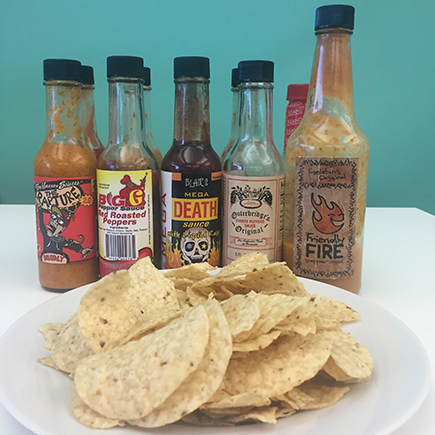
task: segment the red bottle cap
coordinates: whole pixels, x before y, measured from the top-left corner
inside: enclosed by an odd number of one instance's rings
[[[308,84],[289,84],[287,90],[287,100],[294,99],[307,99],[308,90],[309,86]]]

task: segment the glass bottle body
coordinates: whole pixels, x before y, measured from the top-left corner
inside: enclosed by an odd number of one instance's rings
[[[46,90],[47,134],[45,140],[34,161],[35,191],[37,227],[39,280],[42,286],[48,290],[61,292],[93,282],[98,279],[98,259],[96,255],[96,198],[95,181],[96,159],[90,148],[83,143],[80,119],[80,86],[78,82],[59,80],[50,80],[45,82]]]
[[[317,40],[306,110],[303,120],[288,142],[286,153],[286,193],[284,245],[284,259],[296,274],[319,280],[358,293],[361,286],[363,236],[368,170],[369,144],[367,138],[358,125],[354,113],[350,39],[351,31],[343,28],[317,30]]]
[[[220,266],[221,238],[220,206],[221,196],[221,164],[219,156],[212,147],[210,139],[209,96],[209,80],[201,77],[195,78],[188,77],[175,79],[174,141],[172,145],[163,159],[161,168],[162,172],[161,204],[162,210],[162,267],[171,268],[198,262],[207,262],[216,266]]]
[[[94,153],[97,159],[98,159],[104,149],[104,147],[98,135],[96,126],[95,113],[94,92],[95,86],[88,84],[83,84],[81,91],[82,117],[83,133],[84,143],[88,145]]]
[[[109,84],[109,143],[98,159],[97,179],[99,204],[98,224],[99,230],[100,272],[102,276],[120,269],[127,269],[138,259],[148,256],[152,257],[155,265],[159,268],[159,218],[159,185],[160,179],[157,160],[146,144],[144,136],[143,117],[142,83],[140,79],[121,77],[108,78]]]
[[[274,143],[272,135],[272,95],[273,85],[269,83],[240,83],[241,106],[238,139],[223,163],[224,194],[223,217],[224,232],[223,243],[223,264],[227,264],[242,255],[250,251],[263,252],[267,254],[270,261],[280,261],[282,256],[282,244],[284,169],[282,158]]]

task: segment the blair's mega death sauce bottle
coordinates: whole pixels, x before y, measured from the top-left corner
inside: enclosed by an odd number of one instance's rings
[[[161,236],[162,268],[174,268],[195,263],[208,262],[214,266],[219,266],[221,250],[221,229],[220,212],[222,171],[219,157],[213,149],[210,142],[209,91],[209,80],[210,74],[209,59],[204,57],[179,57],[174,59],[175,103],[174,136],[173,144],[163,159],[161,167],[161,184],[162,232]]]
[[[140,258],[150,256],[158,267],[159,226],[158,214],[159,196],[159,179],[157,159],[146,144],[144,135],[143,74],[143,58],[130,56],[112,56],[107,59],[107,72],[109,87],[109,144],[98,159],[97,177],[98,199],[98,225],[100,264],[100,274],[103,276],[121,269],[127,269]]]
[[[82,127],[80,123],[80,61],[64,59],[45,59],[44,64],[44,84],[46,88],[47,130],[46,138],[34,161],[34,179],[39,277],[40,283],[45,289],[53,291],[64,291],[96,281],[98,277],[98,264],[96,240],[96,185],[95,181],[96,159],[92,151],[82,140]]]
[[[286,203],[285,208],[284,259],[295,274],[325,282],[358,293],[361,286],[363,235],[368,172],[369,142],[356,121],[354,109],[350,41],[354,26],[354,7],[342,5],[330,5],[317,8],[315,29],[317,40],[305,114],[301,123],[288,140],[286,152]]]

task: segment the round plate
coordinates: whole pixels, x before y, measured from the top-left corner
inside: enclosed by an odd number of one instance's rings
[[[279,421],[276,425],[256,424],[233,427],[196,427],[175,424],[156,429],[142,429],[129,426],[105,430],[108,435],[126,435],[143,433],[181,435],[231,435],[236,434],[319,435],[387,435],[403,424],[418,409],[428,392],[430,377],[430,367],[427,355],[421,343],[410,329],[387,311],[361,297],[326,284],[306,279],[301,279],[308,291],[343,301],[359,312],[362,318],[359,322],[345,325],[343,329],[352,334],[359,343],[368,347],[374,359],[375,369],[370,381],[360,384],[351,385],[350,391],[335,405],[322,409],[301,412]],[[81,297],[90,286],[85,286],[54,298],[33,309],[13,324],[0,340],[0,399],[4,406],[19,422],[38,435],[95,435],[96,431],[80,424],[74,417],[70,403],[73,381],[65,374],[41,365],[38,360],[48,355],[48,351],[43,348],[44,338],[37,328],[48,322],[64,322],[76,311]]]

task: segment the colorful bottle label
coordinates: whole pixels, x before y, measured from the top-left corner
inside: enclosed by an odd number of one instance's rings
[[[284,195],[284,176],[270,177],[247,177],[230,175],[224,172],[223,182],[224,198],[224,219],[223,264],[225,265],[245,254],[252,251],[267,254],[269,261],[281,261],[282,253],[283,217]]]
[[[213,266],[220,266],[221,244],[221,218],[220,214],[222,187],[222,172],[199,174],[189,174],[161,171],[162,245],[162,268],[174,268],[195,263],[209,262]]]
[[[97,170],[98,214],[98,224],[100,267],[100,274],[103,276],[121,269],[127,269],[139,259],[143,257],[154,256],[153,247],[153,217],[152,198],[152,169],[147,170],[121,171]]]
[[[85,260],[96,256],[96,182],[95,177],[63,178],[53,178],[34,176],[34,184],[37,226],[37,239],[38,259],[43,262],[54,264],[66,264],[71,262]]]
[[[359,158],[318,158],[296,157],[295,199],[294,252],[294,272],[303,276],[316,279],[337,279],[353,276],[354,270],[355,226]]]

